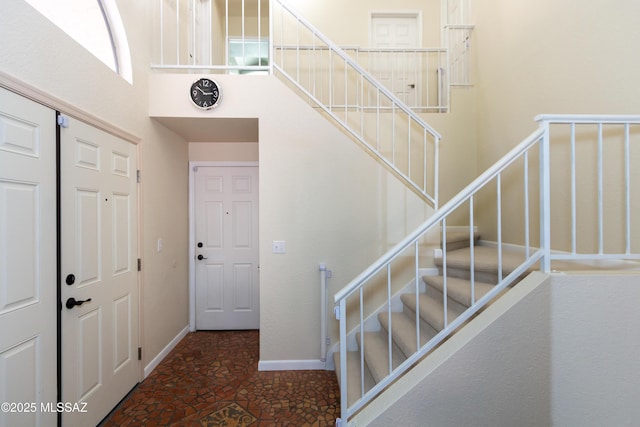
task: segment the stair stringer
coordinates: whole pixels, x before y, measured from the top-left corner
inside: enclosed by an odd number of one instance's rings
[[[508,313],[528,297],[540,293],[548,292],[543,285],[548,284],[551,276],[545,273],[534,271],[484,310],[456,333],[420,361],[408,372],[387,388],[375,399],[366,406],[349,421],[349,425],[389,425],[392,420],[394,424],[409,425],[422,425],[429,421],[410,409],[414,401],[424,403],[428,397],[424,390],[431,376],[436,375],[446,376],[447,362],[453,359],[468,346],[476,342],[481,341],[483,332],[488,331]],[[466,375],[457,368],[450,369],[457,369],[453,377],[465,379]],[[494,348],[495,356],[500,358],[500,348]],[[456,383],[455,387],[465,388],[465,383]],[[482,366],[468,366],[468,369],[482,369]],[[428,391],[437,394],[444,391],[434,389]],[[544,318],[545,313],[539,313],[542,320],[549,320]],[[488,397],[478,396],[478,399],[485,399]],[[413,423],[411,417],[417,417]]]

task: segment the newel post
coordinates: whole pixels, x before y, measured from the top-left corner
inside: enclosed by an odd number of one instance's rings
[[[540,145],[540,247],[543,251],[543,257],[541,263],[541,270],[548,273],[551,269],[551,233],[550,226],[551,222],[550,173],[550,122],[542,118],[540,125],[544,131]]]

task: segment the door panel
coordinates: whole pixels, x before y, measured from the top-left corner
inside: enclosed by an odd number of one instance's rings
[[[373,58],[372,69],[375,77],[405,103],[410,106],[419,105],[419,93],[416,89],[420,69],[418,56],[414,53],[390,52],[382,52]],[[417,16],[395,15],[372,16],[372,46],[378,48],[412,49],[419,46]]]
[[[0,403],[35,403],[37,412],[0,412],[0,426],[50,426],[56,424],[56,413],[39,411],[41,405],[57,401],[56,363],[56,299],[57,276],[56,261],[56,156],[55,111],[0,88],[0,376],[2,383],[0,390]]]
[[[71,298],[85,302],[75,307],[62,309],[63,401],[73,402],[82,401],[87,403],[87,413],[63,413],[64,425],[95,425],[138,383],[140,363],[137,359],[138,331],[137,215],[136,150],[134,145],[79,121],[70,119],[68,128],[61,129],[61,193],[62,273],[64,278],[73,273],[75,280],[71,285],[62,284],[63,305]]]
[[[258,260],[258,167],[205,167],[199,166],[195,175],[196,240],[202,243],[203,248],[196,248],[196,253],[204,258],[196,261],[196,329],[259,329],[259,283]]]

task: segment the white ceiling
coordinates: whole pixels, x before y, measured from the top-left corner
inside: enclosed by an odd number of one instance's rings
[[[258,133],[258,118],[187,118],[165,117],[156,117],[155,119],[184,138],[188,142],[250,142],[255,143],[259,142]]]

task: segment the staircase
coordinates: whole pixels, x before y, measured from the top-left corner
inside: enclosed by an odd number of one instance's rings
[[[439,209],[421,225],[335,294],[336,316],[340,323],[339,355],[334,355],[342,391],[340,425],[347,425],[360,410],[474,317],[489,304],[535,268],[549,274],[552,263],[621,262],[640,260],[640,239],[632,231],[635,205],[640,193],[632,184],[638,180],[638,173],[632,166],[632,152],[639,147],[633,137],[640,127],[640,116],[543,115],[536,117],[540,127]],[[436,260],[439,276],[420,275],[421,259],[434,230],[443,230],[442,257]],[[579,207],[578,194],[592,194],[597,207],[595,217]],[[414,276],[408,287],[410,293],[394,298],[397,292],[401,268]],[[489,243],[478,244],[474,221],[481,221],[490,231]],[[578,179],[580,168],[587,168],[597,185]],[[449,233],[448,223],[459,224],[463,221],[469,224],[462,227],[463,233]],[[565,171],[568,178],[552,183],[552,169]],[[577,159],[585,155],[595,156],[595,166],[580,164]],[[605,186],[605,177],[618,173],[619,184]],[[604,233],[608,228],[618,225],[620,236]],[[615,157],[619,161],[606,164],[604,158]],[[377,318],[378,327],[371,327],[371,317]],[[568,194],[562,191],[563,184],[570,187]],[[385,293],[386,297],[381,305],[379,296]],[[624,188],[621,192],[614,193],[614,188]]]
[[[356,60],[316,28],[284,0],[276,0],[272,3],[272,21],[273,33],[271,63],[274,72],[283,82],[331,121],[347,136],[359,145],[431,207],[438,208],[439,145],[442,136],[419,115],[382,84]]]
[[[445,275],[442,257],[436,258],[439,275],[422,275],[421,291],[416,299],[416,293],[404,293],[400,296],[402,311],[382,311],[377,314],[379,330],[356,333],[356,341],[359,347],[357,351],[349,351],[347,355],[347,370],[351,376],[349,380],[348,401],[350,405],[357,401],[362,394],[362,381],[360,381],[361,364],[363,360],[365,374],[364,381],[365,393],[389,375],[389,364],[388,339],[392,340],[391,364],[394,370],[419,350],[416,345],[418,333],[421,347],[445,328],[445,322],[449,323],[456,319],[476,301],[492,290],[502,277],[506,277],[522,263],[522,255],[516,252],[503,252],[501,277],[498,270],[498,254],[496,248],[478,245],[480,235],[475,231],[471,239],[468,231],[451,231],[446,234],[446,244],[441,244],[442,249],[447,251]],[[340,379],[340,355],[337,351],[333,356],[338,377]],[[416,310],[419,318],[419,332],[416,331]],[[447,297],[445,318],[444,289],[445,285]],[[474,260],[472,269],[471,254]]]

